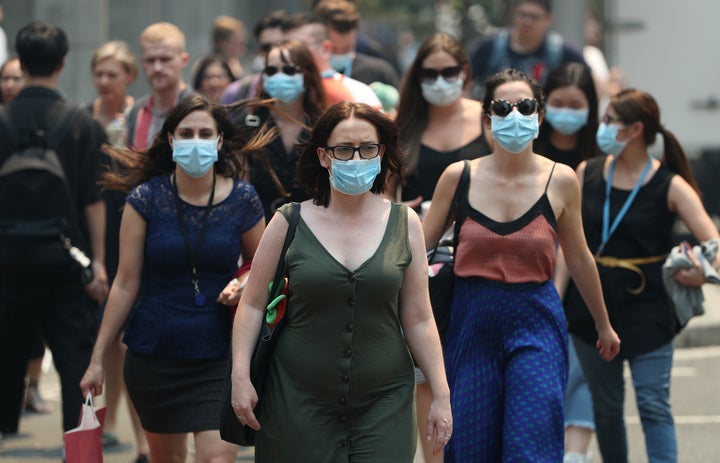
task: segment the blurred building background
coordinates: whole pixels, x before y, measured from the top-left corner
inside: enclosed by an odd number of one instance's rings
[[[711,156],[720,158],[720,64],[713,34],[716,18],[720,17],[720,2],[712,0],[554,0],[554,27],[579,49],[585,45],[584,27],[587,11],[593,12],[599,22],[601,35],[599,46],[605,53],[608,64],[622,69],[626,85],[648,90],[659,100],[666,126],[676,133],[691,157]],[[138,53],[138,36],[145,26],[156,21],[169,21],[176,24],[185,32],[191,60],[210,50],[210,26],[216,15],[225,14],[242,20],[250,33],[255,22],[268,11],[281,8],[291,12],[311,10],[313,0],[105,0],[2,0],[6,19],[2,24],[7,34],[11,51],[16,31],[31,19],[47,20],[64,28],[69,35],[71,50],[60,82],[61,90],[69,99],[81,102],[94,98],[89,66],[90,55],[98,45],[110,39],[126,40]],[[436,30],[448,31],[460,38],[470,51],[482,36],[509,23],[511,0],[356,0],[363,17],[362,29],[383,44],[389,58],[402,70],[403,63],[412,59],[416,45]],[[141,76],[129,90],[135,95],[146,94],[145,80]],[[255,45],[249,32],[249,51],[255,50]],[[186,71],[186,82],[190,77],[189,65]]]

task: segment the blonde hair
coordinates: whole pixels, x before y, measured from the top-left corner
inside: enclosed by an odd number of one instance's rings
[[[185,44],[186,46],[185,36],[181,30],[174,24],[167,22],[159,22],[150,25],[144,29],[140,36],[141,45],[144,43],[155,43],[170,39],[176,41],[180,52],[185,52]]]
[[[94,70],[97,64],[106,59],[112,58],[121,63],[124,68],[133,78],[137,76],[138,72],[138,66],[136,58],[129,46],[125,41],[115,40],[103,44],[96,49],[91,58],[90,66],[92,71]]]
[[[246,34],[246,30],[244,25],[241,21],[229,16],[222,15],[216,18],[213,23],[212,36],[213,44],[217,44],[217,43],[228,39],[237,33],[245,38]]]

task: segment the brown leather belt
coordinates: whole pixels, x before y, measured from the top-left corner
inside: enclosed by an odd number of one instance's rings
[[[660,262],[665,260],[666,255],[659,255],[657,256],[653,256],[637,258],[619,258],[608,256],[594,256],[596,262],[601,265],[611,268],[622,268],[630,271],[638,275],[641,281],[639,286],[636,288],[627,287],[625,288],[627,292],[633,295],[638,295],[644,290],[646,283],[646,278],[643,271],[637,266]]]

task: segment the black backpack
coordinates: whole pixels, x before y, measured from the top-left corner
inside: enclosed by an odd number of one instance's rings
[[[81,112],[81,108],[58,106],[60,112],[51,110],[56,125],[48,129],[18,129],[13,123],[10,107],[0,107],[0,118],[8,128],[10,153],[0,167],[0,272],[11,272],[15,275],[33,275],[37,277],[49,278],[76,273],[85,284],[92,279],[91,262],[84,252],[72,244],[80,242],[76,206],[60,160],[55,150],[68,132]]]

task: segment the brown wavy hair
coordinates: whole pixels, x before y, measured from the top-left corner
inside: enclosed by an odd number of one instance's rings
[[[388,174],[397,176],[403,182],[403,165],[404,153],[399,144],[398,137],[398,127],[390,118],[366,104],[343,101],[331,106],[322,114],[312,129],[308,141],[300,145],[300,159],[297,165],[297,182],[302,185],[313,199],[314,204],[328,207],[330,199],[330,184],[328,171],[320,164],[316,149],[327,146],[327,141],[335,128],[340,122],[354,117],[368,122],[376,128],[379,142],[385,146],[385,152],[381,161],[381,171],[375,179],[370,191],[377,194],[384,192],[386,185],[385,180]]]

